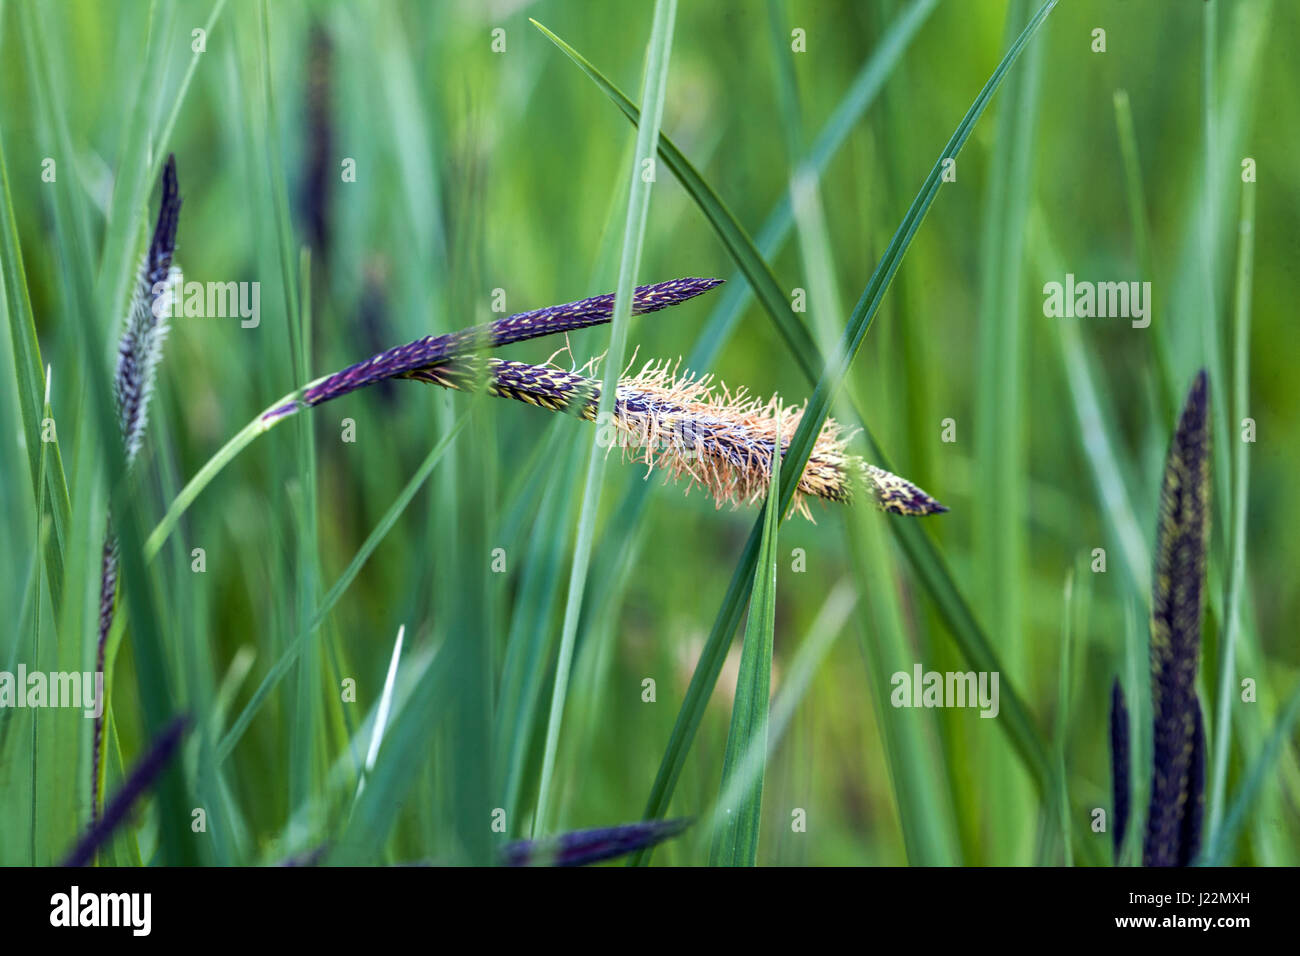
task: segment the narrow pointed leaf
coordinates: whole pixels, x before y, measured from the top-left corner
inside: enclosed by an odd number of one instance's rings
[[[1300,686],[1297,686],[1285,703],[1267,740],[1244,774],[1244,781],[1226,811],[1222,825],[1212,836],[1212,842],[1200,862],[1205,865],[1218,866],[1226,863],[1246,822],[1247,815],[1268,782],[1275,779],[1275,767],[1293,737],[1294,728],[1300,720]]]
[[[945,160],[957,155],[1006,74],[1056,4],[1056,0],[1046,1],[1009,49],[941,153],[891,241],[850,318],[837,355],[829,361],[787,451],[780,506],[785,513],[831,404],[903,257],[941,185]],[[762,528],[761,520],[754,525],[686,695],[648,801],[645,816],[652,819],[664,816],[753,584]],[[1017,695],[1006,687],[1002,696],[1004,724],[1043,793],[1051,793],[1052,779],[1048,751]],[[969,617],[969,609],[951,583],[942,587],[945,569],[933,554],[917,569],[937,584],[941,607],[961,621]],[[986,666],[997,659],[988,643],[977,630],[964,629],[959,633],[971,639],[961,645],[971,664],[980,669],[999,669]],[[928,540],[922,538],[903,543],[909,555],[924,555]],[[632,859],[637,864],[647,863],[650,855],[644,851]]]
[[[651,159],[657,150],[677,6],[676,0],[656,0],[651,33],[648,44],[642,92],[644,101],[650,105],[649,122],[638,127],[635,170],[629,190],[617,286],[597,422],[613,411],[618,376],[622,370],[635,287],[646,229],[653,178],[640,175],[643,160]],[[563,618],[556,675],[552,690],[533,827],[534,838],[543,832],[548,823],[552,781],[570,673],[592,549],[606,457],[597,434],[590,449]]]
[[[721,792],[710,857],[710,865],[751,866],[756,864],[766,763],[775,610],[778,510],[781,464],[781,455],[773,452],[771,474],[756,581],[750,604],[722,773]],[[781,441],[778,427],[777,448]]]
[[[42,411],[46,385],[45,373],[31,305],[13,208],[4,148],[0,141],[0,298],[0,304],[6,311],[16,378],[16,391],[23,427],[23,437],[31,475],[34,500],[40,500],[47,491],[54,526],[42,551],[46,575],[56,613],[60,607],[64,573],[63,555],[70,519],[71,507],[61,455],[57,441],[45,443]],[[42,472],[42,451],[48,451],[46,466]]]

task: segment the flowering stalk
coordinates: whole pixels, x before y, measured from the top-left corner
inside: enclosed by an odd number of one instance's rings
[[[612,425],[630,441],[622,441],[625,457],[665,470],[672,478],[689,477],[688,489],[698,484],[708,489],[719,505],[753,503],[766,493],[777,420],[788,437],[795,431],[804,409],[783,406],[776,397],[766,402],[712,384],[712,376],[679,376],[666,363],[652,364],[619,385]],[[259,420],[264,431],[288,415],[385,380],[413,379],[458,389],[472,389],[484,384],[490,393],[556,411],[573,410],[588,422],[596,419],[601,391],[599,380],[553,366],[492,359],[483,364],[474,352],[541,336],[560,334],[610,321],[615,295],[608,294],[519,314],[491,323],[437,336],[429,336],[384,352],[315,381],[268,409]],[[862,487],[882,510],[903,515],[927,515],[948,509],[912,483],[844,452],[845,441],[835,421],[827,420],[797,488],[793,509],[810,518],[805,496],[846,503]],[[686,277],[636,288],[632,314],[645,314],[682,303],[721,284],[719,279]]]
[[[1188,394],[1168,453],[1161,491],[1152,605],[1150,657],[1153,723],[1153,774],[1144,857],[1146,866],[1188,866],[1199,852],[1204,801],[1205,743],[1203,716],[1195,685],[1200,653],[1201,615],[1209,530],[1210,442],[1207,375],[1202,369]]]
[[[414,378],[459,387],[478,387],[479,381],[466,370],[456,375],[457,363],[484,349],[546,335],[558,334],[610,321],[615,295],[605,294],[576,302],[518,314],[492,323],[438,336],[430,336],[389,350],[310,383],[276,400],[228,441],[181,490],[144,544],[146,559],[152,559],[183,514],[212,479],[249,444],[293,414],[364,387],[401,378]],[[803,477],[804,493],[836,500],[846,500],[859,472],[869,492],[883,510],[906,515],[939,513],[947,509],[910,482],[856,459],[845,459],[838,475],[834,461],[828,461],[832,474],[826,477],[813,461]],[[714,278],[682,278],[636,288],[632,312],[641,315],[679,304],[722,284]],[[734,473],[728,473],[722,500],[750,501],[758,465],[747,454],[741,467],[731,458]],[[759,458],[770,462],[771,444],[760,432],[773,426],[770,421],[743,443]],[[545,407],[569,407],[567,403],[525,388],[510,396]],[[522,375],[545,375],[558,385],[563,384],[552,367],[519,366],[515,371]],[[582,387],[598,397],[599,383],[584,378]],[[667,391],[678,391],[687,385],[679,381]],[[752,417],[753,409],[743,413],[733,410],[740,417]],[[694,386],[707,386],[707,380],[694,380]],[[490,374],[483,383],[493,388]],[[643,390],[656,383],[642,381]],[[793,415],[797,410],[786,409],[781,414]],[[725,493],[727,488],[735,489],[735,496]],[[579,409],[588,403],[573,401]]]
[[[1160,496],[1150,628],[1150,668],[1152,719],[1152,777],[1143,850],[1144,866],[1189,866],[1195,862],[1200,849],[1204,804],[1206,748],[1203,714],[1195,686],[1200,654],[1201,621],[1209,528],[1210,442],[1207,375],[1202,369],[1190,389],[1168,451]],[[1116,852],[1117,858],[1129,817],[1129,777],[1128,714],[1118,682],[1112,688],[1111,721],[1111,750]]]
[[[500,865],[512,867],[534,866],[577,867],[610,860],[663,842],[683,832],[693,822],[689,817],[669,820],[646,821],[567,832],[540,840],[518,840],[500,847],[497,859]],[[332,846],[327,842],[283,860],[277,865],[287,867],[304,867],[317,866],[325,861]],[[432,861],[421,861],[410,865],[439,865]]]
[[[175,754],[191,724],[189,715],[180,715],[169,722],[153,742],[143,758],[138,762],[108,805],[102,818],[96,820],[73,849],[62,865],[76,867],[89,865],[96,853],[128,818],[137,803],[152,788]]]
[[[211,480],[248,445],[291,415],[363,387],[387,382],[427,365],[484,348],[551,334],[557,334],[609,322],[613,311],[614,294],[606,294],[574,302],[510,316],[496,322],[440,336],[430,336],[381,353],[282,396],[233,436],[181,490],[144,544],[146,560],[153,559],[180,518]],[[722,280],[710,278],[682,278],[636,288],[634,293],[633,312],[641,315],[679,304],[720,285]]]
[[[172,262],[181,201],[173,156],[169,156],[162,173],[162,195],[156,225],[137,279],[118,348],[113,386],[128,468],[137,456],[147,427],[149,401],[168,328],[166,321],[172,281]],[[114,618],[118,565],[117,542],[109,515],[101,561],[101,581],[96,658],[96,674],[104,671],[107,640]],[[91,822],[97,821],[101,787],[104,708],[95,719],[92,750]]]
[[[537,866],[576,867],[617,858],[640,849],[655,845],[683,832],[691,823],[690,818],[656,821],[647,821],[564,833],[552,838],[537,841],[523,840],[507,844],[500,852],[501,864],[508,866]]]
[[[764,401],[713,383],[711,376],[678,375],[667,363],[649,363],[635,376],[620,380],[611,423],[618,436],[611,435],[606,447],[621,445],[625,458],[664,470],[672,479],[688,478],[688,490],[697,484],[707,489],[719,505],[753,503],[766,495],[778,422],[782,437],[794,434],[804,408],[783,406],[777,397]],[[453,388],[472,388],[484,378],[489,393],[560,412],[574,407],[581,418],[595,422],[601,389],[599,380],[552,366],[488,359],[485,376],[479,359],[466,356],[407,372],[400,376]],[[844,504],[864,489],[882,510],[903,515],[926,515],[948,510],[916,485],[845,452],[845,439],[834,419],[826,420],[797,488],[793,508],[806,517],[811,517],[805,498],[810,496]],[[782,454],[789,447],[789,437],[781,438]]]
[[[493,348],[537,337],[569,332],[608,322],[612,314],[615,295],[608,293],[575,302],[517,314],[497,321],[437,336],[429,336],[386,351],[311,383],[291,400],[271,409],[262,416],[264,423],[269,424],[304,407],[311,407],[377,382],[399,377],[442,361],[486,348]],[[711,278],[682,278],[636,288],[634,293],[632,315],[646,314],[682,303],[721,284],[722,280]]]

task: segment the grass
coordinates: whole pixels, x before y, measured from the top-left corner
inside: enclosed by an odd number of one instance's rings
[[[1222,820],[1232,719],[1231,701],[1233,697],[1236,670],[1235,649],[1242,626],[1242,605],[1246,571],[1246,546],[1250,459],[1246,441],[1237,441],[1233,457],[1229,583],[1224,602],[1225,638],[1220,673],[1218,716],[1216,723],[1219,733],[1215,741],[1209,798],[1209,828],[1216,831]],[[1240,220],[1233,333],[1233,421],[1243,428],[1249,416],[1249,356],[1255,217],[1255,193],[1253,184],[1243,184]]]
[[[618,381],[626,351],[635,280],[640,267],[652,188],[655,181],[654,164],[666,90],[669,60],[676,17],[676,0],[656,0],[653,24],[646,53],[642,97],[650,109],[650,120],[638,128],[633,164],[630,170],[626,219],[620,257],[617,288],[597,417],[597,424],[613,415]],[[555,677],[548,719],[532,831],[535,837],[547,831],[550,790],[592,546],[606,458],[598,435],[591,442],[565,606]]]
[[[1209,369],[1214,450],[1199,678],[1208,759],[1203,864],[1298,864],[1300,765],[1294,734],[1300,661],[1287,637],[1300,605],[1291,559],[1297,450],[1286,304],[1300,291],[1288,258],[1300,192],[1279,171],[1300,116],[1286,98],[1288,5],[1129,5],[1106,14],[1111,51],[1090,53],[1088,5],[889,0],[866,7],[774,0],[754,18],[720,5],[578,6],[553,0],[490,15],[471,5],[181,2],[132,6],[117,16],[78,1],[0,6],[0,238],[0,476],[0,607],[15,625],[0,635],[0,668],[92,669],[102,545],[110,511],[123,565],[107,650],[102,806],[126,793],[136,810],[94,847],[101,864],[604,862],[611,848],[662,864],[1106,864],[1112,835],[1092,833],[1090,810],[1110,806],[1108,708],[1117,676],[1130,714],[1131,820],[1118,863],[1139,862],[1152,773],[1148,640],[1160,479],[1172,428],[1194,370]],[[637,462],[610,463],[591,422],[478,392],[546,364],[610,411],[651,359],[722,388],[783,397],[802,418],[771,418],[788,442],[775,495],[764,464],[723,505]],[[174,320],[139,452],[128,468],[117,434],[109,363],[158,205],[157,180],[174,153],[183,197],[175,260],[188,280],[261,283],[261,324],[216,317]],[[91,723],[69,709],[0,709],[0,863],[61,862],[85,836],[91,809]],[[270,419],[308,383],[392,347],[613,289],[613,324],[493,350],[502,365],[466,361],[459,391],[388,379]],[[950,510],[918,518],[807,496],[808,520],[785,521],[831,418],[850,455],[913,481]],[[1064,276],[1153,282],[1152,327],[1042,316],[1041,286]],[[918,664],[941,671],[999,671],[1001,713],[890,707],[890,676]],[[721,288],[653,316],[636,314],[633,287],[673,276],[724,276]],[[725,806],[745,806],[742,825],[712,826]],[[1258,182],[1240,182],[1243,157],[1257,161]],[[1243,417],[1257,422],[1257,442],[1240,442]],[[654,183],[633,175],[653,155]]]
[[[726,746],[709,863],[715,866],[755,866],[757,859],[769,732],[769,714],[777,584],[777,538],[780,516],[778,511],[781,463],[781,425],[778,417],[770,460],[770,478],[764,513],[762,539],[736,681],[731,723]]]

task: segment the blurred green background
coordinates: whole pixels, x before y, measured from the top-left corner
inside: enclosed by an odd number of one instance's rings
[[[1064,766],[1073,862],[1110,862],[1110,835],[1092,832],[1093,808],[1110,808],[1107,713],[1112,678],[1140,681],[1159,478],[1178,407],[1197,367],[1209,367],[1215,403],[1215,508],[1201,691],[1215,748],[1237,422],[1232,400],[1235,323],[1249,302],[1249,486],[1238,674],[1258,682],[1257,703],[1233,703],[1225,801],[1237,796],[1299,677],[1296,503],[1285,494],[1300,467],[1292,312],[1300,291],[1296,5],[1255,0],[1146,4],[1062,0],[986,112],[913,243],[851,371],[850,388],[893,467],[952,508],[946,515],[914,520],[813,503],[816,524],[794,518],[781,529],[773,686],[792,716],[768,764],[760,864],[1063,863],[1059,807],[1036,792],[998,724],[972,710],[891,709],[888,661],[967,671],[928,589],[890,538],[870,535],[890,521],[922,520],[1015,687]],[[136,476],[144,531],[232,434],[295,385],[290,301],[310,311],[310,378],[412,339],[492,319],[495,289],[513,313],[614,289],[636,130],[529,18],[555,31],[636,100],[653,4],[580,2],[274,2],[206,3],[0,3],[0,125],[21,252],[74,508],[64,599],[92,623],[105,496],[86,361],[106,361],[119,327],[100,327],[103,354],[88,355],[84,297],[106,261],[136,262],[157,209],[156,162],[174,152],[184,199],[176,256],[187,280],[260,282],[261,325],[247,330],[234,317],[173,320]],[[361,862],[480,860],[487,844],[529,834],[591,426],[539,410],[403,382],[355,393],[311,411],[249,446],[200,494],[149,569],[171,698],[197,718],[183,762],[193,805],[207,810],[196,858],[209,863],[269,863],[332,841]],[[828,348],[948,137],[1036,6],[1023,2],[682,3],[674,30],[662,128],[755,237],[827,125],[844,132],[768,261],[784,291],[808,293],[807,325]],[[616,460],[609,462],[545,832],[639,820],[681,701],[757,509],[728,510]],[[801,402],[812,390],[694,200],[661,164],[653,190],[638,283],[688,275],[728,277],[724,289],[631,324],[638,359],[687,357],[720,308],[735,313],[709,371],[728,384]],[[50,862],[65,853],[89,812],[89,721],[62,712],[0,713],[0,863]],[[3,548],[0,556],[0,664],[91,669],[94,628],[64,623],[40,571],[37,517],[7,335],[0,389]],[[220,764],[218,743],[428,453],[465,413],[470,421]],[[1291,733],[1226,858],[1241,863],[1300,863],[1300,769]],[[1154,322],[1044,317],[1041,287],[1069,273],[1095,281],[1151,281]],[[736,672],[725,670],[678,785],[671,816],[705,816],[716,799]],[[129,621],[115,671],[108,793],[145,749]],[[406,627],[392,721],[365,807],[353,800],[397,630]],[[121,832],[109,860],[148,860],[158,839],[156,811]],[[1243,187],[1257,189],[1253,281],[1237,294]],[[660,863],[704,863],[708,836],[701,825],[655,852]],[[578,365],[607,348],[608,326],[570,336]],[[1136,164],[1126,171],[1116,91],[1127,91]],[[862,70],[878,70],[879,91],[844,119]],[[502,356],[541,363],[563,342],[513,345]],[[879,545],[854,557],[854,521]],[[807,686],[785,680],[809,646]],[[140,202],[122,197],[132,156]],[[1242,184],[1242,158],[1255,159],[1258,182]],[[1093,548],[1106,548],[1107,572],[1092,573]],[[41,181],[44,158],[57,159],[57,182]],[[490,829],[494,808],[507,809],[505,834]]]

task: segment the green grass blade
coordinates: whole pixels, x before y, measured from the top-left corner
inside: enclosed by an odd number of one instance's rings
[[[804,374],[815,383],[824,363],[810,336],[794,315],[768,265],[726,207],[667,136],[660,135],[660,155],[709,219],[787,342]],[[938,550],[919,524],[909,521],[890,521],[890,527],[915,571],[922,579],[951,634],[969,663],[982,669],[1004,671]],[[1047,747],[1018,695],[1008,681],[1002,688],[1004,719],[997,723],[1008,733],[1041,792],[1050,792],[1051,774]],[[854,89],[862,96],[844,102],[818,138],[804,167],[817,171],[843,139],[850,118],[867,103],[878,87],[880,72],[864,68]],[[730,323],[740,313],[744,290],[738,284],[728,288],[718,309],[719,320],[711,325],[688,363],[689,367],[707,367]],[[535,24],[589,76],[634,123],[639,119],[639,110],[585,58],[541,25]],[[882,66],[895,60],[929,10],[917,6],[891,30],[882,47]],[[794,217],[787,196],[760,235],[760,245],[773,248]],[[889,470],[888,458],[867,427],[865,435],[874,462]],[[1046,4],[1007,56],[1016,55],[1053,4]],[[969,136],[970,126],[962,123],[935,168]],[[751,562],[757,551],[757,534],[751,534],[743,560]],[[714,626],[729,626],[728,636],[735,631],[740,616],[736,614]],[[726,600],[747,599],[733,581]],[[993,91],[987,85],[973,109],[985,106]],[[938,177],[933,171],[922,192],[938,189]],[[924,214],[914,204],[905,223]],[[656,782],[656,790],[673,786],[662,780]]]
[[[845,629],[859,599],[859,593],[851,578],[845,577],[832,587],[789,664],[783,673],[779,690],[772,699],[766,739],[761,743],[768,754],[774,753],[785,735],[800,705],[805,699],[823,661]],[[716,823],[722,815],[719,807],[734,806],[751,782],[742,774],[733,776],[728,787],[724,788],[704,818]],[[740,764],[752,773],[763,765],[759,758],[762,752],[755,743]],[[707,838],[711,835],[709,828],[703,828],[700,835]]]
[[[154,180],[150,176],[148,127],[154,78],[162,74],[162,52],[154,41],[154,17],[150,14],[142,47],[143,53],[139,61],[138,80],[132,83],[132,104],[124,114],[129,118],[123,126],[122,149],[118,162],[95,290],[95,299],[102,316],[113,323],[102,328],[113,328],[126,309],[127,293],[134,275],[133,268],[147,196]]]
[[[498,760],[508,824],[514,827],[519,817],[519,801],[531,763],[530,747],[535,735],[552,646],[552,622],[561,598],[562,570],[567,558],[565,529],[572,526],[572,500],[579,459],[567,437],[547,446],[561,463],[546,484],[524,564],[500,682],[496,725],[500,728]]]
[[[289,210],[283,158],[279,147],[278,118],[271,74],[269,4],[264,0],[260,5],[260,41],[259,54],[262,84],[263,106],[268,127],[266,136],[268,169],[273,198],[273,216],[279,253],[290,345],[294,367],[301,375],[310,363],[306,347],[294,318],[300,315],[297,275],[294,265],[292,223]]]
[[[206,462],[173,500],[162,518],[150,533],[144,544],[147,560],[152,560],[193,501],[221,471],[228,464],[256,438],[284,419],[263,420],[264,414],[286,403],[298,394],[297,389],[283,396],[264,410],[235,435]],[[277,235],[281,244],[282,264],[286,272],[291,271],[288,265],[291,260],[291,238],[283,229],[288,216],[281,177],[281,189],[278,193],[281,228]],[[192,71],[188,73],[165,129],[169,129],[179,107]],[[296,285],[286,273],[285,284],[289,304],[296,302],[296,293],[289,290]],[[210,27],[220,12],[226,0],[218,0],[208,21]],[[297,307],[293,305],[287,314],[295,317],[299,314]],[[290,322],[291,335],[297,340],[294,324]],[[161,157],[155,157],[156,162],[161,163]],[[159,143],[165,144],[165,136]]]
[[[709,220],[723,244],[749,283],[752,291],[775,322],[793,357],[810,381],[815,381],[823,368],[812,340],[790,307],[789,301],[749,235],[714,189],[704,179],[668,136],[659,136],[659,155]],[[810,151],[808,163],[814,170],[825,166],[856,118],[874,98],[892,68],[934,7],[932,0],[913,3],[890,30],[854,85],[852,96],[845,99]],[[533,24],[570,58],[613,101],[634,125],[641,121],[639,108],[584,56],[534,19]],[[788,197],[771,221],[792,221]]]
[[[806,330],[792,311],[784,293],[742,226],[721,199],[669,138],[661,135],[659,139],[658,154],[708,218],[727,250],[748,281],[755,295],[777,322],[778,328],[790,348],[790,353],[812,380],[820,371],[820,365],[811,364],[816,350]],[[540,23],[531,22],[562,50],[640,129],[640,111],[624,94],[583,56]]]
[[[417,677],[415,686],[419,688],[393,722],[380,749],[374,768],[367,776],[366,787],[356,802],[342,837],[331,849],[327,862],[338,865],[356,865],[375,862],[395,821],[394,807],[399,803],[428,759],[429,741],[455,701],[454,676],[457,668],[451,653],[441,652],[433,657],[424,672]]]
[[[1153,277],[1155,272],[1151,255],[1145,191],[1142,180],[1136,132],[1129,97],[1126,90],[1115,90],[1113,98],[1119,142],[1123,164],[1127,199],[1136,261],[1140,276]],[[1156,398],[1162,414],[1162,420],[1173,420],[1177,413],[1175,384],[1165,322],[1154,322],[1151,330],[1158,382]]]
[[[903,257],[941,185],[944,161],[957,155],[1006,74],[1057,2],[1047,0],[1009,49],[941,153],[891,241],[850,318],[837,355],[830,360],[809,402],[786,455],[789,465],[782,482],[781,509],[787,509],[833,399]],[[757,565],[761,525],[761,518],[752,530],[683,703],[643,817],[657,820],[665,815],[679,775],[719,673],[743,606],[749,595]],[[1050,792],[1050,769],[1046,749],[1024,710],[1014,719],[1011,712],[1021,707],[1014,693],[1004,695],[1005,723],[1045,793]],[[637,854],[631,862],[641,864],[649,861],[648,850]],[[991,655],[991,648],[975,646],[972,651]]]
[[[1274,768],[1291,739],[1294,727],[1300,715],[1300,686],[1291,694],[1277,720],[1275,727],[1261,750],[1249,767],[1242,785],[1200,862],[1212,866],[1223,865],[1234,848],[1238,836],[1246,821],[1246,814],[1259,797],[1267,781],[1273,777]]]
[[[298,527],[296,552],[297,585],[296,618],[299,623],[308,620],[318,596],[319,566],[317,500],[317,455],[311,415],[298,418],[298,492],[295,496],[295,521]],[[313,756],[318,742],[321,708],[319,691],[322,681],[322,661],[316,641],[308,639],[299,658],[296,679],[296,700],[290,736],[289,799],[291,806],[300,807],[308,803],[316,789]],[[296,376],[300,382],[308,379],[308,356],[311,351],[310,252],[304,247],[300,263],[302,281],[301,310],[289,323],[298,327],[299,348],[296,365]],[[285,275],[286,285],[293,280]]]
[[[62,59],[51,50],[49,20],[54,18],[50,7],[20,7],[20,21],[26,50],[27,74],[33,94],[33,105],[46,130],[45,143],[57,155],[74,156],[75,151],[67,121],[66,98],[61,84],[62,74],[54,72],[52,64]],[[93,314],[92,301],[93,266],[90,261],[91,238],[83,203],[74,202],[78,190],[59,189],[50,198],[60,251],[66,258],[64,264],[68,272],[66,287],[71,292],[69,305],[86,315]]]
[[[362,775],[358,781],[356,796],[359,800],[365,785],[365,774],[372,770],[375,764],[388,722],[404,639],[405,626],[401,625],[398,631],[374,720]]]
[[[1026,676],[1025,608],[1027,603],[1026,536],[1022,525],[1004,520],[1026,498],[1025,477],[1029,469],[1024,418],[1028,388],[1027,349],[1032,313],[1024,308],[1026,221],[1034,190],[1033,162],[1041,57],[1039,47],[1028,52],[1020,72],[1008,79],[997,115],[981,224],[980,281],[976,342],[975,431],[975,466],[985,487],[971,520],[976,565],[975,586],[982,620],[997,637],[1005,676]],[[998,863],[1027,863],[1029,830],[1021,824],[1033,806],[1027,782],[1000,740],[981,748],[980,756],[994,782],[990,798],[1010,811],[989,821],[989,841],[999,855],[991,858]],[[1006,29],[1011,37],[1031,7],[1028,0],[1014,0],[1008,8]]]
[[[33,500],[39,500],[48,492],[53,528],[42,550],[46,575],[54,608],[60,608],[64,573],[64,549],[72,509],[58,442],[43,443],[42,407],[47,384],[24,269],[3,144],[0,139],[0,187],[3,191],[0,227],[0,299],[7,315],[16,381],[15,385],[32,483]],[[42,471],[43,452],[49,445],[48,466]]]
[[[216,760],[219,765],[228,757],[271,691],[285,676],[310,637],[317,629],[421,488],[456,437],[469,420],[469,411],[459,418],[454,426],[431,450],[415,473],[363,543],[347,567],[324,596],[308,624],[297,634],[268,673],[222,739],[217,749]]]
[[[1066,755],[1069,725],[1068,720],[1071,683],[1072,621],[1074,609],[1074,575],[1072,569],[1067,575],[1063,593],[1062,634],[1058,675],[1057,710],[1055,724],[1056,789],[1058,820],[1063,849],[1065,867],[1073,866],[1073,851],[1071,835],[1067,763]]]
[[[1113,540],[1117,542],[1131,594],[1145,606],[1150,596],[1150,553],[1136,518],[1123,467],[1112,437],[1118,432],[1102,404],[1100,390],[1076,323],[1067,321],[1058,324],[1059,344],[1084,451],[1092,472],[1098,500],[1104,503],[1103,515]],[[1048,276],[1065,274],[1061,256],[1054,246],[1039,207],[1031,218],[1034,249],[1040,274]]]
[[[1230,562],[1228,589],[1224,604],[1225,635],[1221,657],[1217,718],[1214,722],[1214,749],[1209,797],[1208,833],[1216,834],[1222,820],[1232,722],[1233,686],[1235,682],[1237,641],[1242,627],[1242,606],[1245,578],[1249,477],[1249,445],[1238,437],[1234,442],[1230,433],[1219,438],[1221,443],[1233,442]],[[1248,414],[1249,396],[1249,351],[1252,293],[1255,210],[1255,184],[1243,183],[1235,296],[1236,319],[1234,332],[1233,421],[1239,427]]]
[[[901,600],[906,585],[899,580],[894,558],[883,531],[884,516],[863,507],[846,514],[849,544],[867,612],[864,624],[858,628],[869,686],[880,690],[870,695],[882,741],[897,815],[908,861],[917,865],[951,865],[962,858],[944,762],[934,745],[938,729],[935,715],[903,712],[884,705],[893,674],[912,670],[916,634],[909,633]],[[832,347],[839,331],[835,317],[845,314],[838,290],[833,241],[830,236],[817,177],[804,165],[792,171],[790,193],[796,221],[799,252],[808,291],[809,311],[820,348]],[[792,158],[800,153],[797,85],[791,57],[785,55],[786,33],[774,0],[768,4],[772,23],[771,35],[783,117]],[[851,379],[836,409],[842,420],[857,414],[849,409],[866,407]]]
[[[722,772],[721,794],[709,865],[750,866],[756,865],[761,819],[762,794],[767,758],[770,690],[775,618],[778,511],[781,454],[772,454],[772,476],[764,514],[761,548],[758,560],[758,574],[750,603]],[[779,418],[773,447],[780,448]],[[733,786],[737,779],[745,781],[743,787]]]
[[[927,866],[955,865],[961,862],[960,846],[944,761],[936,746],[939,729],[934,713],[927,711],[901,710],[891,706],[889,691],[893,674],[910,672],[917,659],[913,634],[909,634],[899,593],[902,589],[895,576],[895,562],[882,525],[894,523],[890,517],[865,508],[848,517],[848,536],[858,583],[866,606],[859,629],[868,680],[907,859],[910,865]]]
[[[809,176],[819,177],[873,102],[899,59],[935,6],[935,0],[916,0],[886,31],[875,51],[867,58],[798,166]],[[620,546],[643,526],[642,516],[652,493],[650,482],[633,483],[615,512],[606,541],[618,543],[603,554],[605,572],[594,591],[592,618],[599,618],[608,602],[624,591],[617,583],[627,579],[629,551]],[[743,270],[724,286],[718,303],[683,364],[690,369],[712,368],[728,336],[733,332],[749,302],[752,286],[739,280],[746,275]],[[774,206],[757,235],[752,257],[761,263],[778,252],[795,224],[790,193],[786,190]],[[673,165],[674,150],[665,149],[670,140],[661,132],[661,157],[680,179],[690,173]],[[808,364],[820,368],[823,360],[818,356]],[[635,107],[631,107],[630,120],[640,116]],[[704,210],[721,208],[721,203],[700,208]]]
[[[201,51],[194,51],[166,118],[153,144],[150,169],[148,181],[152,182],[157,180],[166,157],[171,136],[200,60],[205,54]],[[205,34],[210,35],[228,0],[215,0],[210,14],[203,28]]]
[[[30,860],[32,866],[45,864],[52,856],[49,846],[48,826],[42,826],[41,811],[49,813],[48,785],[54,774],[41,775],[40,770],[46,762],[41,760],[42,748],[39,712],[34,709],[31,716],[29,836],[31,849]],[[37,667],[42,667],[41,639],[42,617],[42,565],[36,567],[32,628],[32,662]],[[37,524],[38,550],[42,545],[41,538],[49,533],[45,518],[47,498],[45,480],[48,457],[48,444],[43,441],[39,477],[36,486],[40,491],[37,503]],[[48,394],[43,406],[43,412],[48,418],[51,410]]]
[[[791,442],[789,454],[794,463],[782,482],[782,505],[788,507],[834,397],[838,392],[889,286],[914,236],[939,191],[945,161],[958,155],[1006,75],[1056,4],[1056,0],[1046,0],[1008,50],[939,156],[877,266],[847,324],[837,354],[830,357]]]
[[[677,0],[657,0],[647,54],[642,100],[650,106],[650,122],[639,125],[615,302],[611,323],[610,344],[604,360],[604,374],[597,421],[606,421],[613,410],[619,376],[623,368],[633,289],[640,263],[653,177],[644,175],[644,161],[652,164],[658,143]],[[558,663],[549,716],[532,835],[534,840],[546,830],[551,785],[577,629],[590,559],[602,481],[607,457],[600,445],[600,428],[592,439],[563,622]]]
[[[1212,381],[1218,383],[1228,382],[1222,355],[1220,316],[1219,237],[1220,221],[1226,218],[1216,199],[1222,191],[1222,146],[1219,133],[1219,83],[1217,77],[1218,5],[1202,4],[1202,95],[1201,99],[1204,149],[1199,217],[1202,260],[1198,277],[1202,284],[1201,311],[1205,360]],[[1224,444],[1221,440],[1212,452],[1213,512],[1219,528],[1228,528],[1230,466]],[[1211,401],[1214,429],[1221,435],[1227,435],[1227,390],[1221,387],[1212,391]]]
[[[145,542],[145,553],[147,561],[154,558],[189,507],[198,496],[225,467],[252,442],[284,419],[264,420],[264,415],[289,401],[296,395],[296,391],[283,396],[256,416],[237,433],[202,466],[176,496]]]
[[[1130,792],[1130,812],[1125,836],[1115,865],[1132,866],[1140,865],[1146,829],[1148,803],[1153,767],[1153,743],[1151,737],[1151,684],[1148,674],[1148,629],[1145,624],[1145,604],[1132,599],[1126,605],[1123,649],[1127,707],[1129,714]]]
[[[997,724],[1008,735],[1031,775],[1041,795],[1050,796],[1052,776],[1047,745],[1024,701],[1004,672],[998,655],[977,621],[971,608],[956,586],[951,572],[931,539],[919,524],[911,520],[887,522],[925,590],[929,594],[967,664],[976,670],[1003,673],[1000,684],[1000,715]],[[881,468],[889,469],[888,460],[876,450],[875,457]]]

